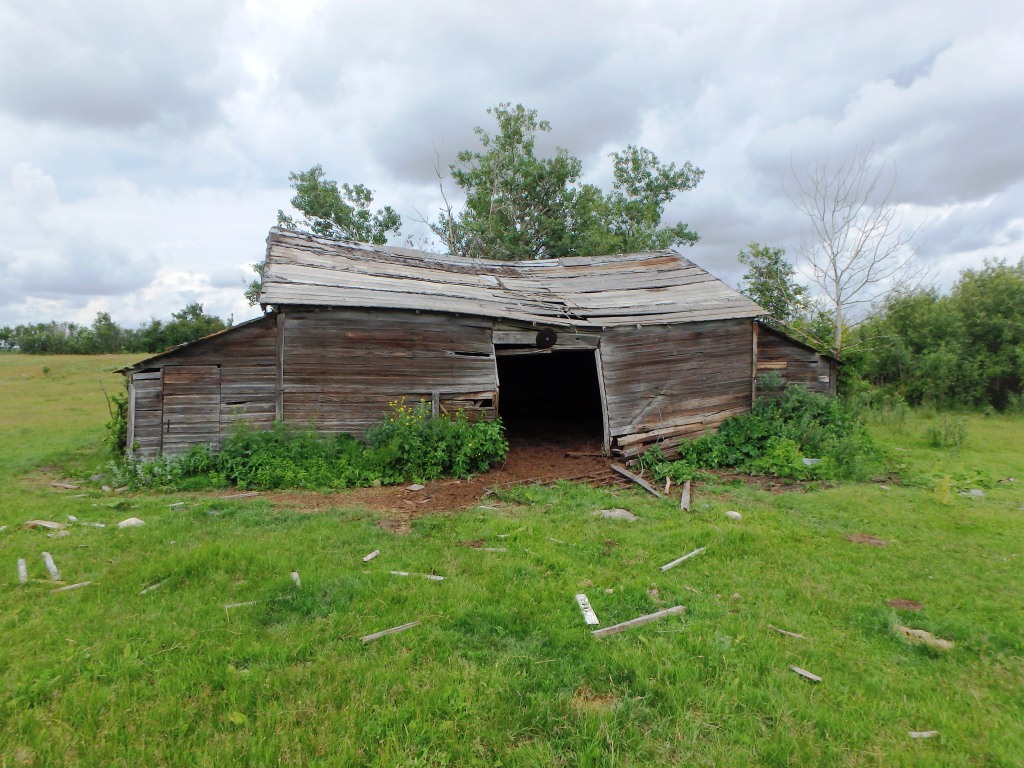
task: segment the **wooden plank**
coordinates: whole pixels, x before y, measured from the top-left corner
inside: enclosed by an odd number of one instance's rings
[[[771,630],[783,635],[795,638],[802,639],[806,639],[803,635],[779,628],[769,624],[768,627]]]
[[[585,594],[580,593],[574,596],[579,606],[587,625],[598,625],[600,622],[589,601]]]
[[[625,477],[635,483],[639,485],[653,495],[659,498],[663,498],[662,494],[645,480],[637,475],[634,474],[620,465],[614,463],[610,465],[612,470]]]
[[[92,584],[92,581],[85,581],[74,584],[64,586],[53,589],[50,591],[55,593],[68,591],[78,589]]]
[[[360,638],[364,644],[375,641],[383,637],[394,634],[399,633],[420,625],[422,623],[418,620],[401,625],[364,636]]]
[[[614,625],[593,631],[592,635],[596,638],[604,637],[614,634],[664,618],[668,616],[682,613],[686,610],[685,606],[679,605]]]
[[[42,552],[41,555],[45,566],[50,576],[53,581],[60,581],[60,575],[58,570],[50,553],[48,552]]]
[[[799,675],[815,683],[823,681],[821,677],[797,666],[791,665],[789,668]]]
[[[678,565],[686,560],[698,555],[704,552],[706,548],[704,547],[700,547],[660,567],[659,570],[664,572]]]
[[[276,388],[275,395],[275,419],[279,421],[284,420],[285,357],[285,345],[286,315],[284,311],[278,310],[276,322],[275,355]]]
[[[27,565],[26,560],[22,558],[17,559],[17,569],[19,581],[20,584],[25,584],[28,582]]]

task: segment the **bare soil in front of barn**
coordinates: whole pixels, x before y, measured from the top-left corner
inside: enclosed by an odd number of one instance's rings
[[[362,506],[388,514],[383,526],[399,532],[406,530],[410,520],[428,513],[453,512],[479,504],[487,504],[487,497],[495,490],[522,484],[551,484],[561,480],[580,482],[602,486],[626,486],[630,483],[610,469],[611,460],[602,455],[601,441],[590,436],[571,433],[533,432],[525,435],[510,435],[510,451],[505,461],[485,473],[466,479],[439,479],[420,487],[416,484],[352,489],[335,493],[291,491],[260,494],[282,508],[313,512],[342,507]]]

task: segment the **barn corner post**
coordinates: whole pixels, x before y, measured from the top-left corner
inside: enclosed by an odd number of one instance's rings
[[[611,457],[611,436],[609,418],[609,412],[605,381],[604,370],[601,353],[600,340],[594,350],[595,360],[595,364],[601,404],[602,418],[603,442],[603,451],[605,456]]]
[[[759,329],[759,324],[756,318],[752,322],[752,354],[751,377],[751,409],[755,406],[757,398],[758,370],[758,351]]]
[[[128,371],[121,371],[126,378],[126,382],[128,393],[128,400],[126,434],[125,456],[130,459],[134,458],[135,427],[136,409],[136,390],[133,377]]]
[[[275,421],[282,422],[284,418],[284,370],[286,319],[286,313],[279,308],[275,306],[276,320],[275,359],[276,363],[275,402]]]

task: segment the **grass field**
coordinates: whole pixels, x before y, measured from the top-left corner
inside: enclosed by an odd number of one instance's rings
[[[0,364],[0,587],[0,765],[651,766],[670,765],[1021,766],[1024,755],[1024,419],[967,416],[967,444],[950,452],[927,447],[923,415],[881,421],[873,427],[901,466],[903,480],[771,494],[741,485],[698,486],[691,514],[637,491],[607,491],[569,485],[515,490],[462,513],[421,518],[403,537],[379,528],[377,514],[354,506],[311,515],[277,508],[265,498],[224,500],[214,494],[132,495],[103,492],[98,481],[59,491],[50,482],[102,473],[103,387],[113,392],[125,358],[33,357],[7,354]],[[586,592],[604,627],[676,604],[687,612],[601,639],[593,639],[573,598]],[[893,628],[901,623],[954,642],[950,652],[910,644]],[[40,557],[51,552],[65,583],[93,582],[76,590],[55,593]],[[70,514],[78,519],[63,538],[21,525],[35,518],[66,522]],[[626,507],[640,518],[634,523],[593,518],[593,510]],[[360,636],[413,621],[421,625],[365,645]],[[658,567],[699,546],[707,551],[666,572]],[[920,602],[920,612],[890,608],[893,597]],[[18,585],[17,559],[27,561],[31,583]],[[392,570],[445,576],[445,581],[390,575]],[[853,534],[877,537],[884,547],[850,542]],[[127,516],[145,519],[145,527],[116,529]],[[819,684],[796,675],[791,664],[821,676]],[[910,731],[939,731],[929,739],[911,739]],[[800,633],[803,639],[777,634],[769,625]]]

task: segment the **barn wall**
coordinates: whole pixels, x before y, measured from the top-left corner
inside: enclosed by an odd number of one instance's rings
[[[607,330],[601,342],[600,355],[604,389],[606,394],[608,427],[614,452],[633,458],[652,444],[660,444],[667,454],[684,440],[697,437],[731,416],[749,411],[752,402],[753,332],[750,320],[740,319],[668,326],[632,327]]]
[[[347,432],[358,436],[384,416],[392,402],[405,398],[410,403],[437,398],[438,410],[453,413],[461,407],[473,416],[492,418],[495,414],[496,369],[490,320],[431,313],[335,309],[285,312],[283,330],[283,415],[286,422],[308,425],[325,432]]]
[[[835,364],[832,359],[766,326],[760,325],[758,329],[757,354],[757,376],[773,372],[780,374],[784,386],[795,384],[801,385],[811,390],[828,394],[834,394],[836,385]],[[779,393],[762,392],[759,387],[757,393],[759,397],[775,396]]]
[[[217,447],[240,420],[261,428],[270,427],[275,416],[276,374],[276,322],[274,316],[266,316],[148,361],[142,369],[129,372],[130,402],[134,402],[130,419],[129,446],[138,445],[131,455],[142,457],[181,453],[191,445],[205,443]]]

